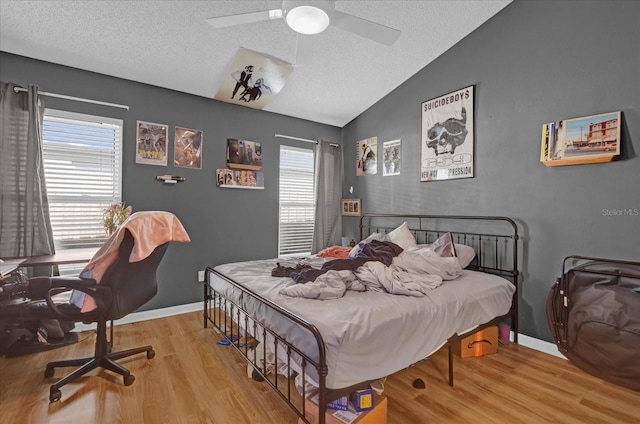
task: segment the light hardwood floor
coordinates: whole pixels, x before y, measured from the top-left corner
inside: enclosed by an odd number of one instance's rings
[[[150,360],[141,355],[121,361],[137,377],[132,386],[124,386],[120,377],[108,371],[96,371],[62,388],[62,400],[50,405],[48,401],[48,386],[72,369],[58,369],[53,379],[44,379],[44,366],[48,361],[92,355],[94,332],[83,332],[77,344],[49,351],[16,358],[0,358],[0,422],[4,424],[86,423],[214,423],[227,424],[260,423],[297,424],[297,415],[264,383],[258,383],[246,377],[246,364],[233,348],[216,345],[219,336],[212,328],[204,329],[200,312],[186,314],[115,327],[115,349],[120,350],[152,343],[156,352],[155,358]],[[388,424],[453,423],[637,423],[640,416],[640,393],[605,382],[580,371],[565,360],[521,346],[513,344],[500,348],[498,353],[479,358],[455,359],[455,387],[447,385],[447,358],[444,349],[428,359],[387,378],[385,392],[389,400]],[[413,381],[419,378],[425,382],[426,389],[412,388]]]

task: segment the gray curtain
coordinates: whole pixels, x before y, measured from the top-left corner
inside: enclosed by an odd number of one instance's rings
[[[38,87],[29,85],[28,92],[14,92],[15,84],[0,82],[0,257],[19,257],[54,254],[54,246],[49,215],[49,209],[46,192],[42,150],[42,128],[44,104],[38,93]]]
[[[342,184],[343,172],[341,148],[336,146],[329,142],[320,140],[314,147],[315,159],[315,182],[316,204],[315,221],[312,248],[312,253],[316,253],[329,246],[341,244],[342,220],[341,222],[340,206],[342,195]]]

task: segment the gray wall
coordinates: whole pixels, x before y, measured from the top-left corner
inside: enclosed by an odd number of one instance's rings
[[[640,104],[640,2],[620,1],[516,1],[342,129],[346,165],[344,189],[354,186],[354,196],[363,198],[363,211],[399,213],[462,214],[502,215],[514,218],[523,237],[520,312],[521,333],[551,341],[545,317],[545,298],[551,285],[560,273],[563,259],[570,254],[640,260],[640,216],[607,216],[602,209],[640,209],[640,190],[637,185],[640,174],[640,122],[638,108]],[[476,88],[475,178],[419,183],[421,102],[473,84]],[[543,123],[619,110],[623,112],[621,160],[610,163],[547,168],[539,160],[541,127]],[[379,150],[383,141],[402,138],[402,176],[383,177],[380,163],[377,176],[355,177],[355,141],[377,135]],[[357,219],[344,218],[344,234],[357,235]]]
[[[45,97],[46,107],[124,119],[123,148],[123,200],[135,210],[164,210],[176,213],[192,239],[190,244],[172,243],[158,273],[159,294],[141,309],[145,310],[202,301],[202,288],[197,283],[197,270],[227,262],[277,257],[279,146],[283,144],[310,148],[311,144],[273,137],[277,133],[311,139],[324,139],[339,143],[341,132],[339,128],[234,105],[134,82],[35,60],[2,52],[0,56],[0,80],[24,85],[36,84],[44,91],[128,105],[130,111]],[[204,135],[202,170],[175,168],[171,165],[173,146],[169,147],[169,165],[165,167],[135,164],[135,129],[137,120],[168,124],[171,143],[175,126],[202,130]],[[265,190],[222,189],[216,186],[215,169],[226,167],[226,138],[246,139],[262,143]],[[155,176],[165,174],[181,175],[187,178],[186,182],[170,185],[155,181]]]
[[[548,289],[560,272],[563,257],[572,254],[639,260],[640,216],[604,216],[603,209],[640,208],[640,191],[636,185],[640,175],[638,106],[640,102],[639,3],[623,1],[569,2],[516,1],[343,129],[236,106],[142,84],[0,53],[0,79],[21,84],[37,84],[47,91],[131,105],[130,112],[47,98],[47,106],[125,119],[124,142],[124,200],[138,210],[162,209],[176,213],[194,240],[189,245],[173,244],[161,269],[159,295],[144,308],[149,309],[201,301],[201,288],[195,283],[197,270],[223,262],[274,257],[277,253],[277,209],[278,145],[296,143],[273,138],[275,133],[345,142],[345,190],[354,185],[354,196],[363,198],[363,210],[373,212],[507,215],[517,220],[522,237],[521,332],[550,341],[543,306]],[[472,84],[476,86],[475,178],[419,183],[420,102]],[[538,162],[541,124],[547,122],[619,110],[623,110],[623,140],[621,160],[612,163],[549,168]],[[203,170],[195,170],[134,164],[135,120],[149,121],[199,129],[204,131]],[[225,167],[225,142],[228,137],[263,142],[265,191],[220,189],[215,186],[214,169]],[[355,177],[355,141],[377,135],[379,143],[398,138],[403,140],[402,176],[391,177],[374,176]],[[154,181],[155,175],[167,173],[183,175],[188,181],[170,186]],[[357,218],[344,218],[344,236],[357,236]]]

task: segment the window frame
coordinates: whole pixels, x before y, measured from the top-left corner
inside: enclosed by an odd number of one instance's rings
[[[112,203],[122,202],[123,182],[123,139],[124,121],[120,119],[74,112],[59,109],[45,108],[43,119],[43,159],[48,201],[56,251],[101,247],[107,239],[102,220],[102,212]],[[55,148],[51,145],[56,142],[67,145],[70,150],[68,167],[77,173],[76,183],[67,182],[64,178],[74,173],[63,175],[61,157],[54,154]],[[80,183],[87,184],[90,178],[101,187],[88,190],[90,194],[82,194],[72,188]],[[74,222],[79,223],[78,216],[82,216],[81,229],[72,229]],[[75,205],[76,215],[70,212],[67,217],[66,208]],[[62,134],[60,139],[56,140],[56,128],[64,128],[58,134]],[[82,149],[86,149],[86,162],[82,160]],[[74,143],[72,136],[78,136],[81,141]],[[83,175],[80,171],[83,167],[88,171]],[[97,128],[94,133],[88,132],[93,127]],[[113,149],[104,148],[112,143]],[[113,137],[108,133],[113,130]],[[72,130],[74,124],[79,124]],[[85,232],[84,236],[79,232]]]
[[[316,206],[315,187],[315,151],[311,148],[307,148],[284,145],[280,145],[279,158],[279,163],[280,167],[279,178],[278,212],[278,257],[307,255],[311,254],[313,234],[315,224],[315,210]],[[310,179],[310,190],[307,186],[307,191],[301,194],[307,196],[311,196],[311,201],[304,201],[304,199],[296,201],[287,198],[291,193],[291,188],[287,188],[283,186],[283,167],[288,166],[283,161],[283,153],[288,151],[294,153],[310,154],[310,169],[296,171],[292,169],[287,170],[293,174],[297,174],[298,178],[292,177],[287,183],[300,187],[300,183],[304,184],[308,186]],[[310,228],[301,229],[285,232],[282,225],[288,223],[283,221],[283,210],[288,208],[297,208],[299,212],[305,209],[311,209],[311,214],[300,215],[307,219],[298,221],[288,222],[297,225],[307,222],[311,223]],[[294,239],[295,235],[304,237],[308,235],[308,241],[295,243]],[[299,178],[301,173],[306,175],[305,182]],[[308,250],[302,247],[308,245]],[[283,190],[288,190],[288,192],[283,192]],[[295,249],[296,246],[301,248]]]

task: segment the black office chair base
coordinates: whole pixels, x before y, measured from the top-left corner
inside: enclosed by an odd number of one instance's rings
[[[59,361],[48,363],[44,374],[45,378],[49,378],[53,377],[55,368],[60,367],[81,366],[74,371],[50,386],[50,394],[49,399],[51,403],[61,400],[61,393],[60,388],[65,385],[86,374],[96,368],[100,367],[114,372],[123,376],[123,384],[126,386],[132,385],[135,380],[135,376],[131,374],[129,370],[116,362],[115,360],[141,353],[146,352],[147,359],[152,359],[156,355],[151,345],[124,351],[111,353],[106,356],[99,359],[94,357]]]
[[[127,357],[141,353],[146,353],[147,360],[156,357],[152,345],[115,352],[111,352],[111,342],[107,342],[106,337],[106,323],[103,321],[98,321],[98,326],[95,353],[93,357],[66,360],[51,362],[47,364],[44,374],[45,379],[53,377],[56,368],[65,367],[80,367],[50,386],[50,392],[49,399],[51,403],[61,400],[61,393],[60,388],[93,370],[99,367],[112,371],[123,376],[123,384],[126,386],[132,385],[135,380],[135,376],[131,374],[129,370],[115,361]]]

